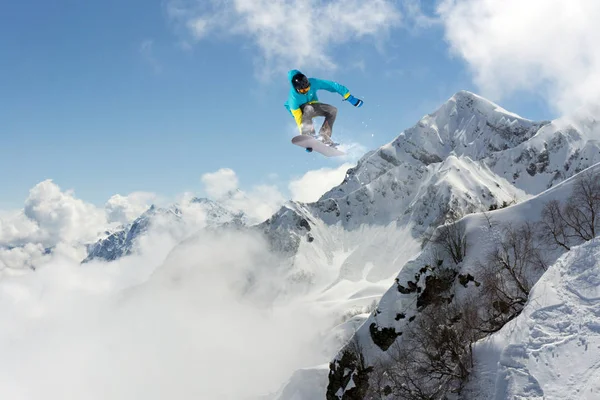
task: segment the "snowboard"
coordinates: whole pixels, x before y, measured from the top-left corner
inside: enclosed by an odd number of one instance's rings
[[[305,148],[307,152],[315,151],[327,157],[332,157],[339,156],[347,154],[333,147],[328,145],[317,139],[311,136],[303,135],[299,135],[292,138],[292,143],[298,146]]]

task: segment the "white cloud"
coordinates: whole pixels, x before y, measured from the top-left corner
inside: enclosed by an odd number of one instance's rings
[[[223,35],[236,35],[253,41],[260,51],[259,70],[267,77],[272,70],[287,70],[291,64],[297,68],[311,67],[328,68],[336,67],[331,53],[333,46],[360,39],[368,36],[377,39],[401,23],[401,12],[393,0],[274,0],[199,0],[195,1],[169,0],[167,4],[167,12],[170,18],[180,26],[184,26],[193,41],[203,40],[212,33]]]
[[[238,188],[239,182],[236,174],[231,168],[222,168],[212,173],[206,173],[202,175],[201,180],[205,186],[205,190],[209,196],[218,200],[229,193],[234,191]]]
[[[51,180],[45,180],[34,186],[30,191],[22,210],[0,213],[0,267],[8,267],[12,269],[35,268],[47,261],[46,249],[51,247],[53,253],[79,261],[86,257],[85,244],[93,242],[98,239],[100,234],[110,227],[130,222],[146,210],[150,202],[156,199],[156,194],[141,192],[135,192],[125,196],[115,195],[108,200],[104,208],[101,208],[77,198],[72,191],[64,191]]]
[[[40,244],[28,243],[23,246],[14,248],[0,248],[0,270],[4,270],[5,268],[9,268],[15,270],[26,268],[34,268],[41,263],[42,263],[45,256],[44,247]]]
[[[234,209],[242,211],[247,215],[255,222],[261,222],[269,218],[273,214],[283,205],[286,200],[277,187],[273,185],[257,185],[247,192],[238,191],[230,198],[225,201],[226,205]]]
[[[24,215],[38,225],[43,237],[38,239],[46,245],[53,245],[60,241],[84,241],[93,240],[106,224],[106,217],[103,211],[91,204],[86,203],[79,199],[75,198],[71,191],[63,192],[59,187],[49,179],[38,184],[30,190],[29,195],[25,202]]]
[[[299,179],[290,182],[289,187],[292,194],[292,199],[298,201],[307,203],[316,201],[326,192],[343,181],[347,170],[354,165],[346,163],[334,169],[328,168],[323,168],[319,170],[313,170],[306,173]]]
[[[3,212],[0,216],[0,245],[11,245],[24,244],[40,234],[39,228],[36,223],[25,216],[22,210],[21,211]]]
[[[239,189],[239,180],[235,171],[229,168],[222,168],[215,172],[202,175],[201,180],[204,185],[204,189],[208,196],[228,207],[235,210],[244,212],[250,218],[252,222],[261,222],[271,216],[286,200],[279,190],[275,185],[258,185],[253,187],[248,191],[243,191]]]
[[[114,223],[125,224],[131,222],[149,208],[150,206],[157,198],[156,194],[147,192],[134,192],[125,196],[117,194],[110,198],[105,205],[106,215],[109,223],[116,222]]]
[[[447,38],[453,51],[465,59],[474,74],[474,79],[485,95],[496,99],[521,91],[542,92],[552,106],[565,113],[600,101],[600,31],[600,3],[596,0],[484,0],[443,0],[437,10],[444,24]]]

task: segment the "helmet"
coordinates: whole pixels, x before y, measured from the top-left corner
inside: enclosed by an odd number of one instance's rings
[[[308,79],[304,74],[300,73],[297,74],[292,77],[292,84],[294,88],[297,92],[304,93],[308,92],[310,88],[310,83]]]

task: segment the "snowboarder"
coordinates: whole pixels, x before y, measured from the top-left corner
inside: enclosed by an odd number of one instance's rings
[[[314,78],[307,78],[304,74],[297,70],[290,70],[287,75],[291,85],[288,99],[285,104],[285,106],[295,119],[301,134],[316,137],[315,131],[312,120],[315,117],[326,117],[322,125],[319,132],[323,142],[329,145],[335,145],[331,139],[333,125],[335,121],[337,113],[337,108],[331,105],[319,102],[317,95],[317,90],[325,90],[339,93],[344,99],[344,100],[357,107],[362,106],[363,101],[352,96],[346,87],[336,82]]]

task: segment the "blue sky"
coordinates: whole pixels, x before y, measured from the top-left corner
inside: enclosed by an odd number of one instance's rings
[[[427,19],[434,16],[434,2],[373,0],[371,10],[381,6],[382,15],[370,19],[356,14],[344,15],[339,1],[309,1],[312,8],[304,11],[284,6],[295,2],[235,1],[239,8],[215,8],[210,1],[119,1],[85,2],[58,0],[51,2],[24,0],[4,3],[0,13],[0,136],[2,141],[0,167],[3,172],[0,208],[20,208],[31,187],[48,178],[64,189],[73,189],[80,199],[102,206],[112,195],[143,191],[169,196],[188,191],[202,195],[201,175],[228,167],[236,173],[242,189],[265,183],[278,185],[285,195],[288,182],[311,170],[337,166],[350,160],[329,160],[317,154],[307,154],[289,142],[295,131],[293,120],[283,106],[288,93],[287,69],[299,68],[308,75],[338,81],[346,86],[366,103],[358,110],[326,91],[320,94],[321,100],[339,107],[334,136],[343,143],[358,143],[367,151],[388,142],[461,89],[481,93],[482,84],[473,80],[477,65],[459,52],[452,52],[446,36],[449,25]],[[516,89],[495,99],[505,108],[530,119],[550,119],[558,115],[537,92]],[[257,11],[262,3],[282,5],[269,11]],[[392,7],[403,18],[394,20],[386,7]],[[273,29],[260,28],[274,17]],[[289,29],[289,20],[300,24]],[[328,3],[332,11],[322,12]]]

